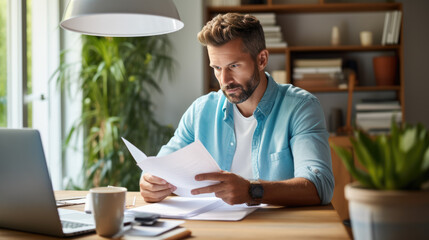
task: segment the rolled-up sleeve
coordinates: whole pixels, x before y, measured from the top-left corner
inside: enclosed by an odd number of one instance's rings
[[[328,139],[329,135],[326,129],[325,120],[323,112],[319,102],[315,97],[309,99],[305,99],[302,103],[298,105],[293,118],[293,127],[291,131],[291,138],[290,143],[294,161],[294,176],[307,179],[315,185],[322,204],[327,204],[332,200],[334,185],[334,179],[332,171],[332,164],[329,144]]]

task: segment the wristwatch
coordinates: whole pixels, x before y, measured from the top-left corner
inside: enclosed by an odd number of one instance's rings
[[[264,190],[262,184],[258,181],[250,181],[249,192],[250,198],[251,196],[251,200],[249,203],[245,203],[249,206],[254,206],[259,205],[262,201]]]

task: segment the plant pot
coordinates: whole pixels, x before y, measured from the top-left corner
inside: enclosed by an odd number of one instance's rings
[[[397,70],[397,60],[396,56],[381,56],[377,57],[373,57],[373,65],[376,83],[377,86],[388,86],[395,85],[396,76]]]
[[[376,190],[364,188],[359,183],[352,183],[345,186],[345,196],[349,203],[349,211],[351,220],[354,239],[376,240],[385,239],[391,240],[398,239],[429,239],[429,191],[392,191]]]

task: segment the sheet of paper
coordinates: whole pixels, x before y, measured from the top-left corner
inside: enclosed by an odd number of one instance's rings
[[[225,204],[217,208],[207,212],[188,218],[186,219],[193,220],[207,220],[230,221],[239,221],[241,220],[254,211],[259,207],[249,207],[245,204],[233,205],[232,206],[225,203]]]
[[[193,189],[208,186],[218,182],[213,181],[197,181],[194,179],[195,175],[202,173],[217,172],[221,171],[221,169],[201,142],[197,140],[197,141],[177,151],[166,156],[158,157],[148,157],[136,147],[124,138],[122,138],[130,152],[136,161],[138,166],[144,171],[162,178],[177,187],[177,189],[174,193],[180,196],[187,197],[196,197],[189,192]],[[215,194],[202,194],[197,197],[213,197]]]
[[[143,212],[160,214],[164,218],[175,218],[186,219],[197,215],[206,212],[210,211],[219,207],[225,204],[221,199],[214,197],[199,198],[187,197],[171,197],[173,198],[168,198],[160,202],[146,205],[128,210],[127,213]]]
[[[81,204],[85,204],[86,202],[86,197],[84,196],[80,196],[82,197],[77,197],[68,199],[64,199],[56,200],[56,203],[57,207],[63,207],[68,206]]]
[[[178,220],[159,220],[158,222],[151,226],[134,226],[129,230],[124,233],[124,235],[129,236],[149,236],[151,237],[156,236],[174,228],[184,223],[184,221]]]

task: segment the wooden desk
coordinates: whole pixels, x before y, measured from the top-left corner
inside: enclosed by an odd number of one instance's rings
[[[217,221],[200,221],[188,220],[182,225],[192,231],[192,239],[203,239],[207,240],[214,239],[297,239],[350,239],[337,213],[331,205],[325,206],[308,207],[290,208],[269,208],[259,209],[247,216],[244,220],[235,222]],[[0,239],[58,239],[47,236],[3,229],[0,229]],[[76,196],[82,196],[86,195],[87,191],[58,191],[54,193],[58,199],[63,199]],[[136,197],[136,206],[140,206],[146,204],[138,192],[127,192],[127,205],[131,204],[135,195]],[[95,234],[90,234],[79,237],[66,239],[104,239]],[[83,210],[83,205],[69,206],[68,209]],[[123,239],[129,239],[125,237]]]

